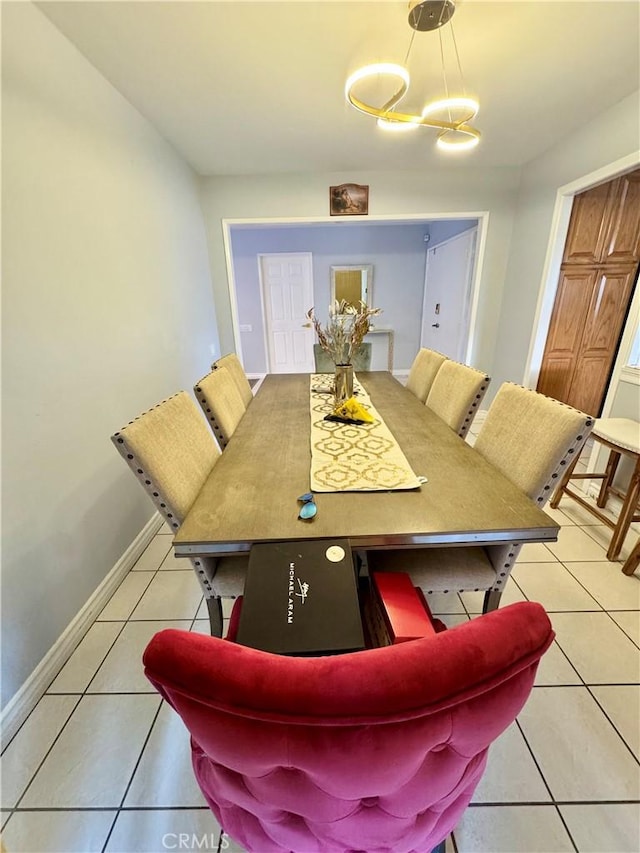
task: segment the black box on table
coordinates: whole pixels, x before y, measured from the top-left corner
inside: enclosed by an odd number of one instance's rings
[[[348,540],[311,540],[255,544],[251,550],[236,642],[270,652],[293,655],[319,655],[355,651],[365,648],[353,560]]]

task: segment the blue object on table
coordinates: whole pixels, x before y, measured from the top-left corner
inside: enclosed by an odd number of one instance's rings
[[[313,493],[306,493],[299,497],[298,501],[304,502],[299,512],[299,518],[305,520],[311,520],[317,515],[317,507],[315,503]]]

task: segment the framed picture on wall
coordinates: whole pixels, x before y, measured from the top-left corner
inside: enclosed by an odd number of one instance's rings
[[[353,183],[348,183],[337,186],[330,187],[330,216],[353,215],[363,215],[368,214],[368,206],[369,186],[355,184]]]

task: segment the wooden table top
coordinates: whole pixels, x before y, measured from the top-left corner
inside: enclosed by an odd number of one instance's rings
[[[176,556],[209,556],[248,551],[253,543],[267,541],[348,538],[353,547],[395,548],[440,545],[550,541],[557,539],[558,525],[386,371],[357,375],[418,476],[426,476],[429,482],[412,491],[327,493],[315,495],[318,513],[311,522],[300,521],[298,496],[309,491],[310,449],[309,374],[267,375],[173,540]]]

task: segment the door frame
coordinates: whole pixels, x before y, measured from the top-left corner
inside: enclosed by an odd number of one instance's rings
[[[313,256],[311,252],[267,252],[257,254],[259,284],[264,346],[265,354],[265,363],[267,366],[267,372],[271,372],[272,367],[269,349],[267,315],[265,301],[264,284],[262,266],[261,262],[263,257],[284,256],[303,256],[309,259],[309,265],[311,277],[311,289],[313,294],[314,285],[313,270]]]
[[[432,247],[427,247],[425,263],[425,272],[423,290],[423,301],[421,318],[420,347],[424,346],[423,337],[427,295],[429,260],[429,252],[450,243],[471,232],[475,234],[473,250],[467,262],[466,287],[464,298],[465,325],[464,330],[464,344],[462,361],[469,362],[469,341],[472,323],[471,318],[472,314],[471,309],[474,279],[474,271],[477,255],[479,226],[476,225],[442,241]]]
[[[430,222],[440,220],[477,219],[478,237],[476,243],[476,258],[470,302],[469,331],[465,361],[471,363],[476,343],[476,324],[481,292],[481,284],[490,214],[488,210],[478,211],[440,212],[416,214],[374,215],[354,215],[337,221],[335,217],[326,216],[318,217],[304,217],[222,218],[221,222],[228,289],[231,312],[233,339],[236,353],[243,363],[243,359],[237,300],[237,292],[233,262],[232,239],[232,229],[255,228],[301,227],[317,225],[329,225],[333,227],[347,227],[375,222],[382,223],[403,223]],[[264,322],[264,308],[262,304],[263,320]],[[265,363],[269,363],[265,355]]]
[[[541,280],[523,381],[525,387],[536,388],[538,380],[560,277],[560,271],[574,198],[576,194],[613,179],[640,166],[640,150],[630,154],[560,187],[557,191],[545,261]],[[601,417],[606,417],[611,411],[614,394],[626,359],[630,352],[633,335],[629,319],[637,315],[640,305],[640,288],[636,287],[606,392]]]

